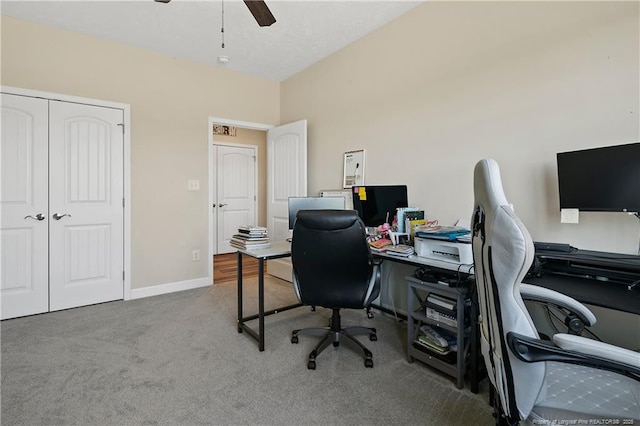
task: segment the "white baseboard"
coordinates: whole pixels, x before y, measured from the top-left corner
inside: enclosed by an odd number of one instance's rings
[[[211,285],[208,277],[203,277],[195,279],[163,284],[135,289],[131,290],[130,300],[154,296],[203,287]]]

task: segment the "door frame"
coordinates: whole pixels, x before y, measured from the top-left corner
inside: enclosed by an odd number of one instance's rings
[[[215,180],[215,164],[213,161],[213,148],[214,144],[213,129],[214,124],[233,126],[246,129],[266,131],[276,126],[271,124],[241,121],[218,117],[210,117],[208,119],[207,137],[208,149],[208,168],[209,198],[207,214],[208,218],[208,278],[210,283],[215,284],[213,280],[213,272],[214,240],[213,236],[214,230],[214,225],[212,206],[215,199],[215,190],[213,184]],[[219,143],[221,144],[230,145],[225,143]],[[260,205],[256,202],[256,206]]]
[[[253,155],[255,159],[254,164],[254,187],[256,196],[254,202],[254,221],[257,225],[259,200],[258,193],[258,167],[257,158],[259,151],[258,146],[254,145],[226,142],[213,142],[210,146],[209,152],[212,157],[209,163],[214,165],[214,173],[212,173],[212,181],[209,183],[212,190],[212,202],[210,203],[211,207],[214,201],[217,200],[216,194],[217,190],[217,170],[215,170],[215,165],[217,161],[216,150],[213,148],[222,146],[236,148],[249,149],[253,151]],[[218,239],[218,235],[216,233],[216,238],[211,237],[214,243],[212,248],[218,255],[216,248],[216,243]],[[212,206],[211,215],[213,223],[214,211]],[[217,224],[215,222],[212,229],[217,231]]]
[[[131,137],[130,127],[131,119],[131,110],[129,104],[108,101],[62,94],[37,90],[27,89],[8,86],[0,86],[0,92],[20,96],[32,97],[74,103],[110,108],[119,109],[123,110],[124,132],[123,163],[123,182],[124,186],[123,191],[124,202],[123,223],[124,227],[123,231],[124,237],[123,241],[124,295],[124,300],[131,300],[131,253],[131,155],[130,157]]]

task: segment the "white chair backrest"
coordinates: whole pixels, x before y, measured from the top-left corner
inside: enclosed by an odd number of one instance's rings
[[[540,391],[545,371],[545,363],[524,363],[512,355],[506,344],[506,334],[512,331],[526,336],[538,338],[538,334],[520,294],[520,284],[533,261],[534,249],[530,234],[515,214],[504,193],[498,165],[493,159],[482,159],[474,168],[474,213],[472,217],[474,268],[478,293],[481,349],[484,357],[489,377],[499,396],[505,413],[514,417],[516,406],[522,419],[527,418]]]

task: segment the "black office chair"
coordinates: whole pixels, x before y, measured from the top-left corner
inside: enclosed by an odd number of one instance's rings
[[[558,333],[553,335],[551,341],[541,339],[523,301],[522,280],[533,261],[534,247],[527,229],[515,214],[503,191],[499,168],[495,160],[483,159],[476,165],[474,173],[475,208],[472,218],[473,237],[472,241],[475,273],[478,295],[480,344],[491,386],[490,393],[498,424],[518,425],[521,420],[527,424],[633,424],[640,421],[640,354],[618,347],[572,334]],[[552,299],[552,291],[539,292],[532,286],[525,286],[525,296]],[[555,299],[555,303],[562,304],[564,296]],[[572,300],[571,305],[579,304]]]
[[[323,336],[322,340],[308,356],[308,369],[315,369],[317,356],[332,342],[334,347],[338,347],[342,337],[349,339],[360,347],[364,355],[366,367],[373,367],[372,353],[353,336],[357,334],[368,334],[371,341],[377,340],[376,329],[367,327],[341,327],[340,308],[366,309],[379,294],[380,280],[379,262],[373,261],[366,238],[365,226],[358,216],[355,210],[300,210],[294,226],[291,251],[293,268],[293,283],[296,294],[301,303],[314,307],[318,306],[333,309],[329,327],[300,329],[292,332],[291,343],[298,343],[298,335],[302,334]]]

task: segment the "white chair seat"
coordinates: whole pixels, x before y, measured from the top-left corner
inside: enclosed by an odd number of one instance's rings
[[[543,385],[528,420],[555,419],[573,420],[582,419],[589,421],[589,419],[640,419],[640,383],[630,378],[607,371],[579,365],[555,362],[547,362],[547,368]],[[612,417],[610,413],[618,413],[617,417]]]

